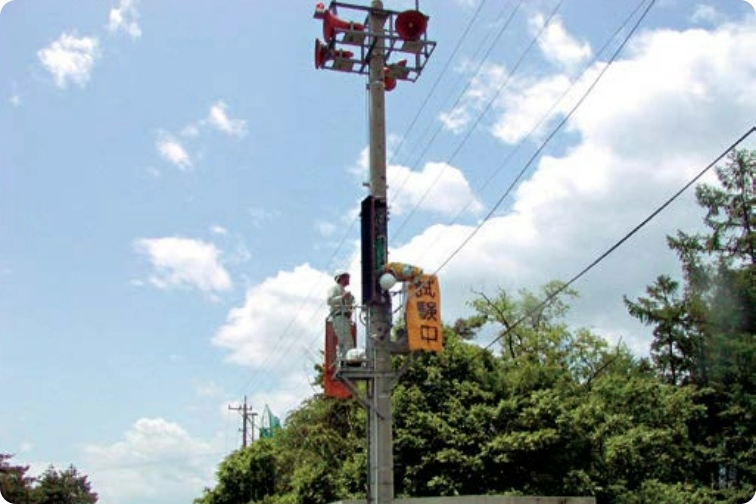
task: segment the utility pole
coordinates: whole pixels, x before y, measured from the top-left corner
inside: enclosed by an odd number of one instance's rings
[[[252,410],[252,406],[247,404],[247,397],[245,394],[243,405],[233,406],[229,405],[227,409],[240,412],[242,416],[242,420],[243,424],[242,429],[242,448],[246,448],[248,440],[254,441],[254,433],[253,429],[254,423],[254,417],[258,414]],[[252,435],[248,437],[248,431]]]
[[[414,3],[417,9],[400,13],[384,9],[382,0],[371,0],[370,8],[333,0],[327,9],[322,2],[316,6],[315,19],[322,19],[325,42],[315,41],[315,67],[319,68],[367,75],[369,95],[369,195],[363,200],[361,208],[363,305],[367,312],[366,329],[366,361],[361,368],[340,367],[336,375],[358,398],[368,411],[368,504],[391,504],[394,498],[392,389],[397,377],[392,364],[393,344],[391,340],[392,314],[390,293],[379,286],[379,277],[385,272],[388,256],[388,218],[386,148],[385,93],[395,88],[397,81],[416,81],[436,45],[424,35],[428,18],[418,10],[418,0]],[[340,10],[366,14],[364,23],[343,20],[336,16]],[[367,395],[363,398],[352,380],[367,381]],[[388,63],[393,56],[405,58]]]
[[[366,344],[368,357],[372,357],[374,364],[374,375],[368,388],[368,402],[372,405],[368,414],[369,452],[369,503],[374,504],[390,504],[394,499],[393,450],[392,385],[394,380],[390,347],[391,319],[391,299],[387,292],[379,292],[368,303],[367,332]],[[376,236],[373,244],[373,271],[380,271],[386,266],[388,251],[388,212],[386,172],[385,79],[385,39],[376,36],[370,57],[369,66],[370,128],[369,165],[369,182],[370,196],[375,204],[373,228]],[[387,16],[381,12],[383,7],[381,0],[373,0],[369,20],[369,32],[382,34]],[[375,283],[374,274],[362,280]]]

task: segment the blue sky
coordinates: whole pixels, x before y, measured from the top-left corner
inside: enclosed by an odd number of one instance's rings
[[[354,220],[366,179],[367,115],[365,77],[314,70],[313,39],[322,36],[320,22],[312,19],[315,1],[0,0],[0,381],[4,384],[0,409],[0,448],[40,472],[48,464],[75,465],[90,475],[103,503],[187,503],[212,482],[215,465],[240,444],[238,414],[226,408],[247,395],[257,413],[267,404],[281,417],[318,389],[311,384],[322,341],[324,297],[333,269],[353,270],[353,290],[359,293],[359,227]],[[494,215],[451,261],[445,262],[503,194],[530,157],[577,102],[619,44],[610,37],[638,5],[637,0],[564,0],[552,18],[556,0],[511,1],[439,0],[420,4],[430,19],[428,36],[439,44],[418,82],[401,84],[387,98],[391,258],[439,271],[447,323],[470,313],[466,304],[478,292],[537,287],[548,280],[570,278],[639,222],[752,125],[756,116],[756,15],[743,0],[658,0],[636,35]],[[638,296],[659,273],[677,273],[676,259],[665,247],[664,236],[678,229],[697,230],[701,215],[688,193],[580,282],[571,321],[643,353],[650,333],[625,315],[621,296]],[[384,7],[400,11],[414,6],[414,0],[386,0]],[[471,31],[461,38],[476,12]]]

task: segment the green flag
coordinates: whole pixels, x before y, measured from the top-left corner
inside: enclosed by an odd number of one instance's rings
[[[263,412],[260,430],[260,438],[272,438],[275,434],[281,427],[280,419],[272,413],[267,404]]]

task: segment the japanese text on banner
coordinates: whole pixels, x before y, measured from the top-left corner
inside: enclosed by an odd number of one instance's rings
[[[441,295],[437,275],[422,275],[410,284],[406,314],[409,345],[411,351],[423,350],[441,352],[443,351],[443,335],[441,319]]]

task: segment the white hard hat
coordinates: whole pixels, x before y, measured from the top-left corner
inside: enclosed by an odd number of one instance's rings
[[[349,276],[349,272],[345,270],[343,270],[339,269],[341,270],[336,270],[334,273],[334,278],[337,282],[342,276],[346,275]]]

